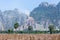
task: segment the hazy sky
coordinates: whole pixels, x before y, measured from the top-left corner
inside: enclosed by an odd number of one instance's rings
[[[22,11],[29,10],[30,11],[34,9],[36,7],[42,2],[46,2],[54,4],[57,4],[60,0],[0,0],[0,10],[13,10],[11,9],[17,8]]]

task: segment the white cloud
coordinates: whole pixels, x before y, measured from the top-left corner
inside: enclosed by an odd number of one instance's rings
[[[28,17],[30,15],[30,11],[29,10],[25,10],[24,14],[25,13]]]

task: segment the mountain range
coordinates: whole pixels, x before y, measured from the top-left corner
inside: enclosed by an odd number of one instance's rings
[[[13,9],[15,10],[6,10],[2,12],[1,10],[0,13],[0,30],[1,30],[3,26],[4,30],[13,29],[14,28],[14,24],[17,22],[20,24],[18,25],[23,25],[26,19],[27,19],[27,15],[23,13],[18,11],[18,9]]]
[[[43,3],[39,4],[39,6],[35,8],[30,12],[30,16],[29,17],[31,17],[33,17],[35,22],[38,24],[45,26],[43,27],[46,28],[51,24],[55,25],[56,27],[60,28],[60,1],[57,5],[53,4],[49,4],[48,2],[41,2]],[[23,25],[27,19],[28,17],[27,15],[26,14],[19,11],[17,10],[19,9],[16,9],[12,10],[6,10],[2,12],[0,9],[0,30],[1,30],[3,26],[4,30],[13,29],[14,29],[14,25],[17,21],[19,24],[19,25]]]
[[[55,25],[55,26],[60,28],[60,1],[57,5],[53,4],[49,4],[48,2],[41,2],[43,3],[39,4],[39,6],[35,8],[30,12],[30,16],[34,18],[37,23],[40,24],[44,25],[45,28],[49,26],[51,24]]]

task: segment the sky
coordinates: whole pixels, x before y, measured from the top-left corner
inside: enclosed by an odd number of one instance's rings
[[[31,11],[36,7],[42,2],[46,2],[54,4],[57,4],[60,0],[0,0],[0,10],[4,11],[5,10],[12,10],[16,8],[23,12],[26,11]]]

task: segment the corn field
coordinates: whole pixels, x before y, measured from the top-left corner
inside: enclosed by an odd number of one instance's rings
[[[60,34],[0,34],[0,40],[60,40]]]

